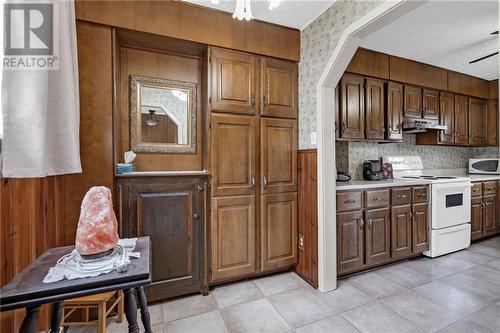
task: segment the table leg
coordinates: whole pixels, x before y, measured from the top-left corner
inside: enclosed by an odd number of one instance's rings
[[[140,309],[141,316],[141,320],[145,329],[145,333],[152,333],[151,325],[150,320],[150,316],[147,305],[147,300],[144,292],[143,287],[137,287],[136,289],[138,297],[138,301]]]
[[[134,293],[134,289],[124,289],[125,305],[125,313],[128,323],[128,333],[139,333],[139,327],[137,321],[137,302]]]
[[[36,333],[37,331],[38,322],[40,307],[42,306],[38,305],[34,305],[36,306],[30,306],[26,307],[26,314],[19,331],[21,333]]]
[[[51,326],[50,333],[59,333],[60,329],[61,320],[62,316],[63,302],[54,302],[53,305],[51,321]]]

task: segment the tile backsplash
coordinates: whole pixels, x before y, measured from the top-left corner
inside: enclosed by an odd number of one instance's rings
[[[441,169],[464,168],[468,167],[468,159],[478,157],[499,157],[499,151],[498,147],[481,148],[458,147],[438,146],[427,146],[415,145],[415,135],[407,134],[403,136],[403,143],[384,143],[360,142],[336,142],[336,166],[338,171],[348,171],[351,175],[353,179],[362,179],[362,164],[364,160],[382,158],[384,159],[389,156],[405,156],[416,155],[421,156],[425,169]]]

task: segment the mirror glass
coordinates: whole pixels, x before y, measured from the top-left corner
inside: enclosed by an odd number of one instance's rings
[[[136,152],[167,152],[184,153],[195,152],[196,135],[196,87],[195,83],[137,76],[131,76],[131,149]]]

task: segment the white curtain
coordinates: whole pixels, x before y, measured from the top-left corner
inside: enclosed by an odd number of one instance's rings
[[[2,151],[2,176],[10,178],[40,177],[81,172],[79,145],[79,114],[78,73],[75,14],[73,1],[54,1],[54,31],[54,52],[57,56],[58,70],[13,70],[4,68],[2,81],[2,108],[3,128]]]

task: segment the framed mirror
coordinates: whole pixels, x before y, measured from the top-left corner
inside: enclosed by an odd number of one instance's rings
[[[135,152],[158,153],[196,153],[196,146],[197,84],[191,82],[171,80],[134,75],[130,76],[130,126],[131,150]]]

